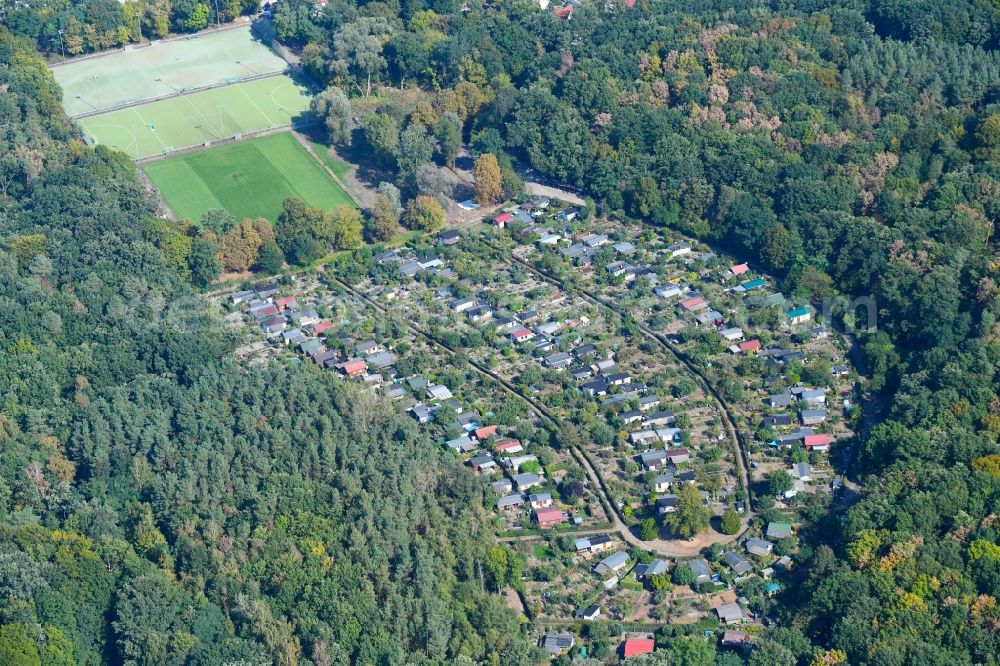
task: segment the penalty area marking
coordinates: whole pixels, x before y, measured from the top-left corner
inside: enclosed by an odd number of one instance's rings
[[[95,141],[95,145],[108,145],[124,152],[127,152],[134,147],[136,155],[136,159],[138,159],[138,145],[134,125],[131,129],[127,126],[108,123],[100,123],[98,124],[89,124],[85,126],[86,129],[91,138],[97,139],[95,130],[98,128],[106,128],[123,131],[125,135],[131,137],[131,142],[123,147],[117,146],[113,144],[103,143],[99,141]]]

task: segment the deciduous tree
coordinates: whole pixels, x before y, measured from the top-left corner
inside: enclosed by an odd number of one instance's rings
[[[403,220],[409,228],[429,232],[436,232],[443,228],[445,221],[445,211],[437,200],[429,196],[421,195],[411,201]]]
[[[385,242],[391,240],[400,230],[398,213],[395,205],[385,194],[378,194],[373,203],[368,220],[370,237],[377,242]]]
[[[501,169],[495,155],[488,153],[480,156],[474,164],[473,174],[475,181],[475,199],[481,205],[490,205],[500,201],[503,193]]]
[[[711,514],[702,499],[700,492],[695,484],[684,484],[677,494],[677,511],[669,516],[668,523],[674,532],[679,536],[685,538],[692,538],[697,534],[708,527]]]
[[[723,534],[730,535],[735,535],[740,531],[741,523],[739,514],[731,508],[728,508],[724,513],[721,519],[721,523],[720,527]]]
[[[438,120],[435,130],[441,155],[447,164],[453,166],[455,159],[462,147],[462,123],[457,114],[453,112],[445,112]]]
[[[351,133],[354,125],[352,104],[346,93],[339,87],[331,86],[315,97],[310,104],[312,110],[323,123],[331,143],[338,145],[351,145]]]
[[[794,487],[794,480],[790,473],[784,469],[777,469],[768,473],[768,489],[770,494],[774,496],[780,496]]]

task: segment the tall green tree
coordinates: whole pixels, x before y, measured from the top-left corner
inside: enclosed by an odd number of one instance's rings
[[[711,514],[704,502],[696,485],[692,484],[684,484],[677,493],[677,510],[668,517],[667,522],[675,534],[682,538],[690,539],[708,527]]]

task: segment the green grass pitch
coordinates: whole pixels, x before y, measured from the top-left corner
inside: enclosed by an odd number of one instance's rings
[[[194,88],[229,82],[255,75],[284,71],[288,65],[283,59],[255,38],[247,26],[178,39],[154,42],[147,46],[136,48],[131,47],[96,57],[73,60],[52,68],[53,75],[63,89],[65,110],[70,117],[127,103],[139,102]]]
[[[310,113],[308,109],[311,96],[309,90],[285,75],[234,84],[76,120],[90,142],[109,146],[138,159],[216,141],[236,135],[285,125],[306,120]]]
[[[354,206],[352,200],[300,145],[288,131],[277,134],[145,164],[142,168],[159,190],[167,204],[179,218],[197,221],[208,209],[219,208],[227,210],[237,219],[264,217],[274,221],[281,210],[282,201],[289,197],[299,197],[309,205],[327,210],[343,205]]]

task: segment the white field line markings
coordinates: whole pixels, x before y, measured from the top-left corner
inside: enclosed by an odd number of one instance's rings
[[[190,99],[188,95],[182,95],[182,97],[188,104],[202,119],[205,124],[212,130],[212,134],[218,139],[222,140],[222,127],[217,131],[213,124],[209,121],[201,111]]]
[[[276,125],[267,115],[246,92],[243,88],[241,84],[235,84],[239,89],[242,94],[250,101],[253,106],[263,117],[270,127],[275,127]]]
[[[160,138],[158,134],[155,130],[149,128],[149,124],[139,114],[135,107],[130,109],[132,112],[147,129],[155,136],[157,140],[163,148],[164,153],[168,151],[168,147]]]

